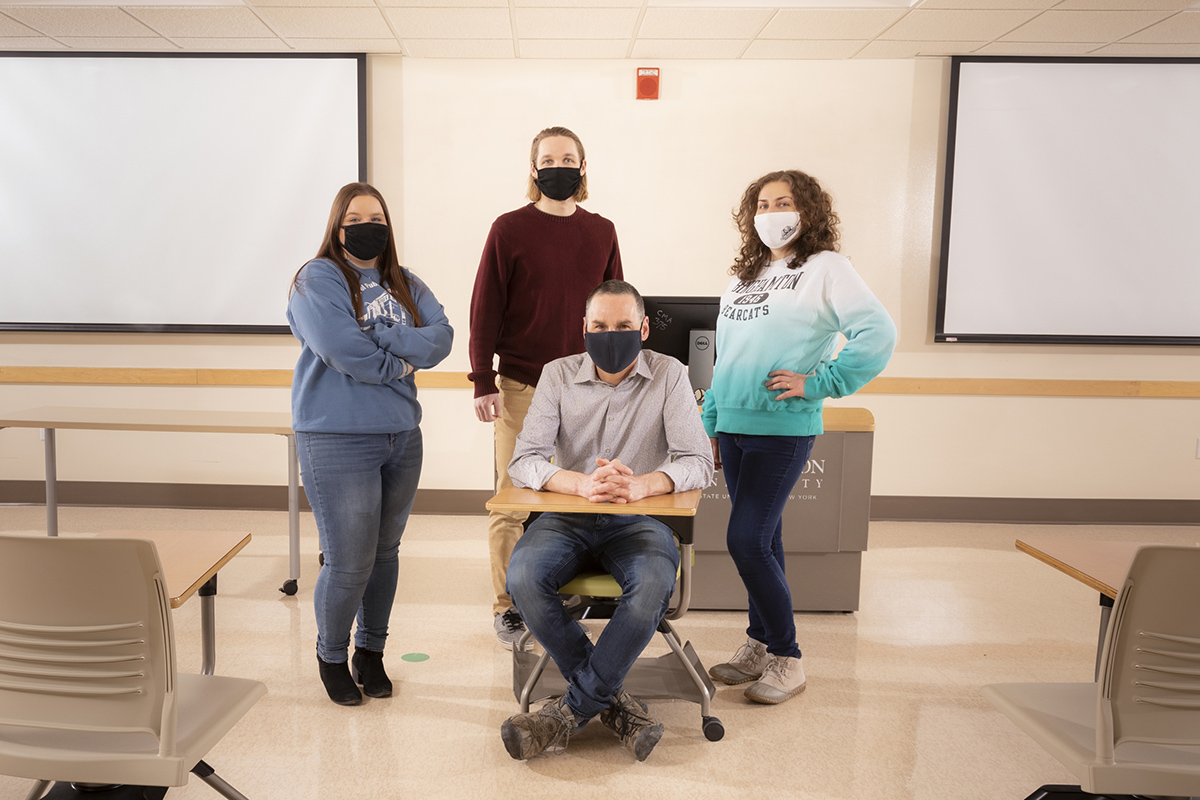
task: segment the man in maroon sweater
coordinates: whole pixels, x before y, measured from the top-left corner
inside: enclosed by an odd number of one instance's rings
[[[581,328],[588,293],[605,280],[623,278],[615,227],[611,222],[576,205],[588,198],[584,147],[576,134],[560,126],[542,130],[532,141],[527,195],[532,203],[495,219],[487,238],[474,285],[470,311],[470,357],[477,418],[482,422],[494,422],[496,491],[512,486],[507,469],[543,367],[554,359],[585,352]],[[511,554],[527,515],[490,512],[488,526],[496,636],[508,649],[525,629],[506,589],[506,574]],[[493,369],[493,355],[499,356],[499,369]]]

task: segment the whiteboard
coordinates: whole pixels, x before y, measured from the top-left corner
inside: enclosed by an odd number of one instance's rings
[[[1015,59],[963,57],[953,62],[936,340],[1140,344],[1200,344],[1200,60]]]
[[[237,332],[286,332],[286,296],[292,276],[318,250],[333,198],[340,187],[365,175],[363,56],[36,56],[5,54],[0,67],[0,329]]]

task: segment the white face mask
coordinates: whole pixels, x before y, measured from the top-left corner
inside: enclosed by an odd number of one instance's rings
[[[755,229],[760,239],[769,249],[781,249],[795,239],[800,234],[800,218],[798,212],[770,212],[757,215],[754,220]]]

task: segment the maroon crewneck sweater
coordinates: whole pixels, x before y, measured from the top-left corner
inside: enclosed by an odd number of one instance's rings
[[[609,220],[578,207],[569,218],[546,214],[531,204],[498,217],[489,231],[479,266],[471,300],[469,352],[475,398],[496,393],[496,373],[523,383],[536,386],[543,367],[552,360],[584,351],[583,324],[587,294],[605,280],[623,278],[615,227]],[[499,370],[493,369],[493,353],[499,356]]]

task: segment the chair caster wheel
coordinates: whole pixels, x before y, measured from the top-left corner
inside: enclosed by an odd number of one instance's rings
[[[298,589],[298,585],[297,581],[293,579],[286,580],[280,590],[280,592],[288,596],[293,596],[297,594]]]
[[[708,741],[718,741],[723,738],[725,731],[722,723],[717,717],[712,716],[702,718],[702,729],[705,736]]]
[[[319,552],[318,558],[319,566],[323,567],[325,563],[325,558],[323,552]]]

